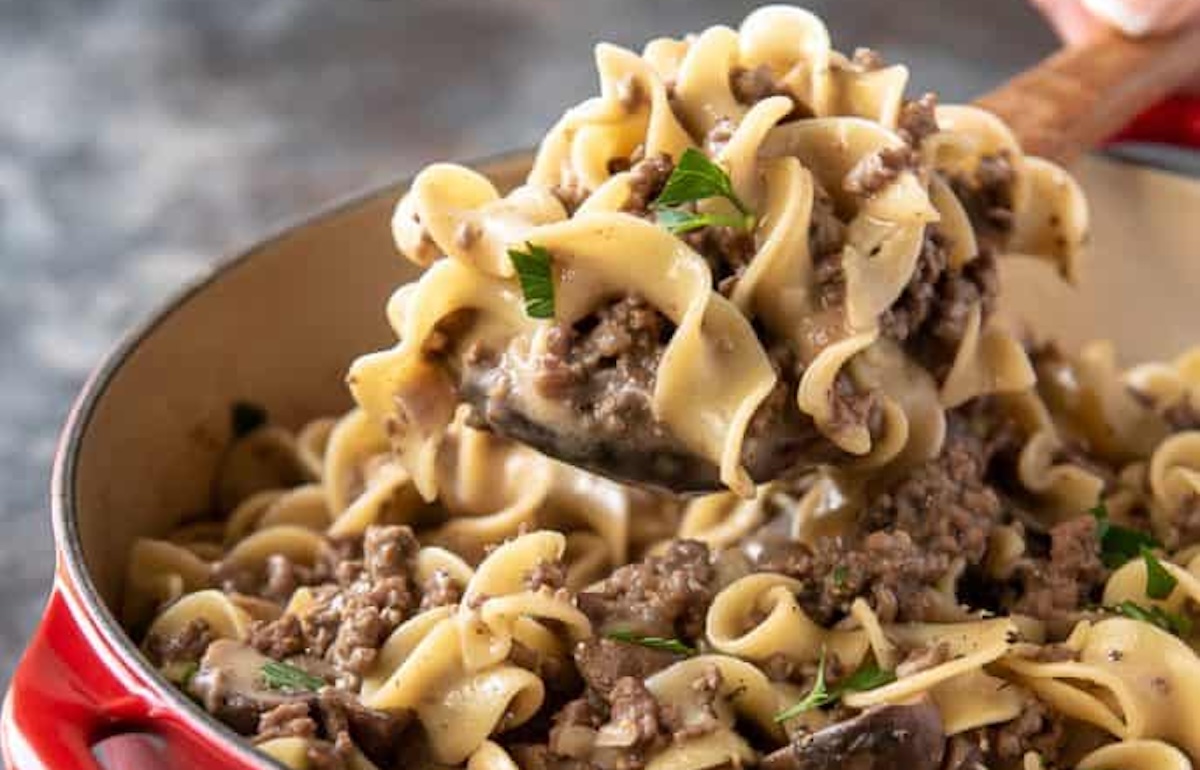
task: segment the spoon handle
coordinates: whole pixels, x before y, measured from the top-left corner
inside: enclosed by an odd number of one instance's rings
[[[1025,152],[1065,163],[1102,143],[1146,109],[1183,85],[1200,72],[1200,24],[1167,34],[1135,39],[1110,30],[1083,44],[1065,48],[976,100],[976,104],[998,115],[1012,127]]]

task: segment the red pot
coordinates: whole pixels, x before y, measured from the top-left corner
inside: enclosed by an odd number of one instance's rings
[[[92,747],[109,736],[138,734],[107,753],[110,768],[278,768],[170,685],[149,666],[115,620],[127,555],[135,537],[164,534],[185,515],[206,509],[215,465],[228,436],[228,406],[240,398],[262,403],[285,425],[346,409],[349,404],[342,377],[353,356],[393,342],[382,313],[389,292],[417,272],[394,253],[388,225],[399,185],[361,197],[277,236],[222,264],[128,336],[89,380],[69,418],[55,466],[51,502],[58,561],[56,579],[44,618],[13,678],[1,724],[4,758],[12,770],[58,770],[99,767]],[[1126,356],[1167,356],[1197,341],[1194,297],[1200,296],[1200,268],[1194,259],[1200,231],[1200,182],[1114,162],[1089,158],[1079,172],[1093,200],[1095,263],[1078,294],[1050,286],[1045,276],[1019,264],[1006,269],[1008,309],[1058,333],[1068,344],[1095,337],[1112,337]],[[1193,104],[1185,122],[1166,107],[1167,131],[1152,118],[1137,130],[1200,144],[1200,104]],[[503,187],[521,177],[529,159],[524,154],[481,164]],[[1153,313],[1143,304],[1133,318],[1121,315],[1138,297],[1155,299]]]

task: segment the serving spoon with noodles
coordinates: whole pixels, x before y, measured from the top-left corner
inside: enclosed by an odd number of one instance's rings
[[[1087,43],[1063,49],[974,102],[1008,124],[1025,152],[1065,165],[1100,144],[1144,110],[1200,73],[1200,26],[1156,37],[1132,39],[1112,30]],[[489,428],[559,459],[623,481],[685,493],[708,492],[721,486],[717,469],[709,459],[693,455],[676,442],[665,446],[634,439],[636,429],[623,434],[598,436],[579,425],[541,422],[515,402],[502,409],[492,409]],[[819,435],[811,424],[797,424],[796,415],[759,428],[758,451],[743,452],[742,462],[755,482],[761,483],[808,466],[838,461],[837,449]],[[474,398],[466,398],[486,410],[488,401],[479,391]]]

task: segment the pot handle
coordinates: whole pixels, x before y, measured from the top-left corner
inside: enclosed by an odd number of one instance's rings
[[[219,741],[207,741],[171,703],[164,703],[103,639],[80,613],[73,611],[70,589],[59,579],[53,589],[42,620],[14,674],[0,721],[0,741],[3,745],[3,757],[10,770],[105,770],[187,770],[210,767],[239,768],[247,765]],[[98,753],[92,749],[102,740],[105,746]]]
[[[1200,149],[1200,96],[1184,95],[1176,95],[1150,108],[1119,133],[1112,139],[1113,143],[1128,141],[1160,143],[1196,149]]]

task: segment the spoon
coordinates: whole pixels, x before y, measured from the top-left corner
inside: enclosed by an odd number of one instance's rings
[[[1200,26],[1152,38],[1132,39],[1111,30],[1086,43],[1061,50],[974,102],[1000,117],[1010,126],[1025,152],[1066,165],[1098,145],[1145,109],[1200,73]],[[487,388],[467,377],[461,393],[491,429],[561,460],[625,482],[683,493],[701,493],[721,488],[718,470],[710,460],[694,455],[651,418],[616,430],[599,430],[594,422],[544,424],[533,416],[538,410],[522,403],[518,393],[506,388],[503,402],[490,397]],[[800,411],[776,409],[755,418],[742,454],[742,463],[755,482],[762,483],[794,470],[846,458]]]

